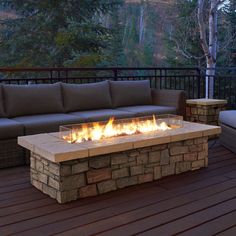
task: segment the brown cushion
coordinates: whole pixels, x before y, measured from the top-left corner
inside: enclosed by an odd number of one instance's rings
[[[116,107],[124,106],[141,105],[150,105],[152,102],[150,85],[148,80],[144,80],[140,81],[110,81],[110,87],[112,99],[113,106]]]
[[[3,88],[5,100],[6,108],[6,112],[8,117],[14,117],[27,115],[55,113],[60,113],[64,111],[61,90],[61,86],[59,82],[55,84],[25,85],[4,85]]]
[[[102,82],[87,84],[62,84],[63,91],[64,105],[66,112],[71,112],[75,111],[88,110],[96,109],[111,108],[112,106],[109,85],[108,81],[104,81]]]
[[[3,96],[2,85],[0,85],[0,117],[5,117],[4,108]]]

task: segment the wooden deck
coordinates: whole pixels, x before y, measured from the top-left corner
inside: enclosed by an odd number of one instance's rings
[[[236,155],[217,144],[210,149],[209,160],[209,167],[205,169],[166,178],[158,182],[150,183],[128,188],[115,192],[92,198],[80,200],[68,204],[60,205],[31,186],[29,182],[29,169],[26,167],[22,167],[0,170],[0,235],[9,235],[13,234],[26,236],[47,235],[74,235],[78,236],[89,235],[158,235],[219,235],[236,235]]]

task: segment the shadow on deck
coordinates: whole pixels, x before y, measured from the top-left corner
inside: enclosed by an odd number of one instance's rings
[[[0,170],[0,235],[7,235],[11,234],[24,235],[50,235],[54,234],[67,235],[144,235],[171,235],[175,234],[186,235],[236,235],[236,155],[227,150],[218,144],[211,143],[209,153],[209,167],[207,168],[166,178],[159,181],[128,188],[118,191],[96,197],[85,199],[62,205],[57,204],[56,201],[43,194],[30,185],[29,178],[29,169],[26,167],[22,167]]]

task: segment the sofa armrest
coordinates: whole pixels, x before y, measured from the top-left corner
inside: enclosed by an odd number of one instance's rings
[[[168,106],[176,107],[177,113],[177,114],[183,116],[185,119],[186,111],[186,93],[182,90],[165,90],[167,89],[160,90],[156,89],[152,89],[152,101],[153,105]]]

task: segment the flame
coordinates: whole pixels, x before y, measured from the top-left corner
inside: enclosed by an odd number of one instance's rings
[[[130,135],[134,134],[145,133],[153,131],[163,131],[171,129],[164,121],[158,124],[154,115],[153,115],[152,119],[140,120],[137,118],[125,123],[123,122],[115,124],[114,121],[115,121],[114,117],[110,118],[106,124],[101,124],[97,122],[92,123],[92,125],[85,124],[84,123],[80,129],[72,129],[71,133],[63,136],[63,139],[70,143],[80,143],[85,141],[89,141],[100,140],[106,138],[125,135]]]

